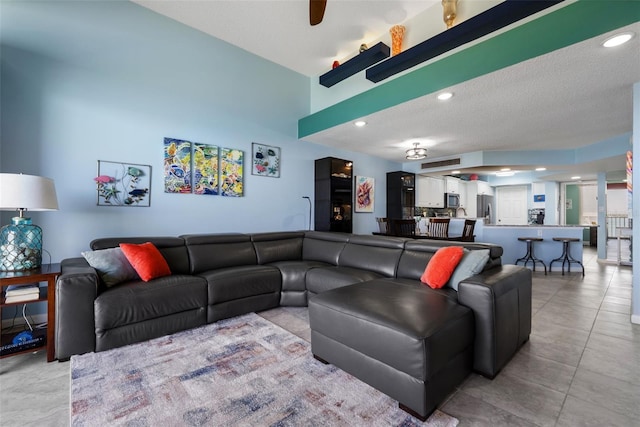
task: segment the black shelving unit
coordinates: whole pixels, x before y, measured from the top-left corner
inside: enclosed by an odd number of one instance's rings
[[[352,229],[353,183],[352,178],[353,163],[348,160],[328,157],[315,160],[315,202],[314,229],[318,231],[331,231],[351,233]]]
[[[378,44],[364,51],[342,64],[319,77],[319,83],[326,87],[330,87],[376,63],[390,56],[390,47],[380,41]]]
[[[387,207],[387,218],[392,219],[410,219],[414,217],[415,211],[415,174],[401,171],[387,173],[387,195],[386,199]]]
[[[367,69],[366,74],[367,79],[376,83],[415,66],[451,50],[498,30],[527,17],[557,4],[565,0],[507,0],[437,35],[382,62]]]

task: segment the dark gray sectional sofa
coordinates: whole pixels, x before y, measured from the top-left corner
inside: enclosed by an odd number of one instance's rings
[[[334,363],[400,401],[403,408],[424,419],[473,369],[492,379],[528,338],[531,327],[531,272],[526,268],[501,264],[502,248],[496,245],[308,231],[247,234],[205,234],[168,237],[103,238],[91,242],[91,250],[116,247],[121,243],[153,242],[167,261],[173,274],[146,282],[136,280],[106,288],[96,271],[82,258],[63,259],[56,289],[56,357],[62,361],[75,354],[105,350],[154,338],[242,314],[283,306],[309,306],[312,334],[312,350],[318,359]],[[431,289],[419,281],[425,267],[437,249],[454,244],[470,249],[488,249],[490,257],[483,272],[461,282],[457,291],[450,288]]]

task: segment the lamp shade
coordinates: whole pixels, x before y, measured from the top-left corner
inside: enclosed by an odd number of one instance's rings
[[[58,204],[54,182],[52,179],[38,176],[19,174],[0,173],[0,210],[22,210],[37,211],[58,210]]]

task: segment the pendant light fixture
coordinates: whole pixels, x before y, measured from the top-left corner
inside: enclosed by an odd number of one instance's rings
[[[423,159],[427,157],[427,149],[425,148],[418,147],[419,143],[415,142],[417,143],[413,143],[414,147],[406,151],[406,159],[409,160],[419,160]]]

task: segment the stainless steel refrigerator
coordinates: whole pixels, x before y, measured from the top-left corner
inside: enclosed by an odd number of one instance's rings
[[[489,195],[477,195],[477,218],[484,218],[486,224],[495,224],[495,217],[494,212],[495,206],[494,201],[494,197]]]

